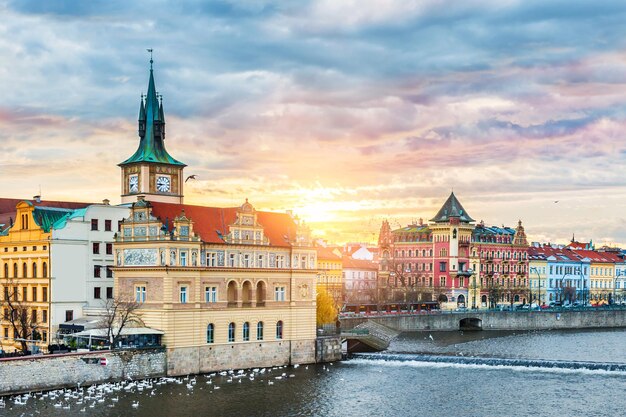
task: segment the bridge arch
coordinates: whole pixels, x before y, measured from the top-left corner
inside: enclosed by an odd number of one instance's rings
[[[462,319],[461,319],[459,323],[459,329],[462,330],[482,330],[482,320],[478,318],[472,317],[467,317]]]

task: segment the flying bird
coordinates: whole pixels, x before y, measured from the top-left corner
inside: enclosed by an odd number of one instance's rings
[[[195,180],[197,176],[196,174],[192,174],[194,175],[190,175],[185,179],[185,183],[189,180],[191,180],[189,179]]]
[[[558,203],[559,201],[560,200],[556,200],[555,202],[554,200],[554,203]]]

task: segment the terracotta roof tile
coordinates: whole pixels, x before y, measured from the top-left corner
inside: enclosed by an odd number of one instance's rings
[[[185,216],[194,222],[194,230],[204,242],[215,243],[224,243],[222,237],[229,233],[228,226],[236,221],[236,214],[240,207],[229,207],[225,208],[154,202],[151,202],[152,214],[164,223],[168,218],[170,227],[172,227],[173,219],[185,211]],[[297,225],[288,213],[280,213],[256,211],[258,223],[264,227],[265,236],[269,239],[272,246],[290,247],[289,242],[295,241]]]

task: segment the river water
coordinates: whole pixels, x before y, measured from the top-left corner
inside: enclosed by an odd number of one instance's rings
[[[4,399],[4,408],[0,408],[0,416],[273,416],[426,416],[431,417],[512,415],[563,416],[626,416],[626,329],[614,330],[515,332],[433,332],[402,334],[385,353],[356,355],[347,361],[327,365],[291,367],[198,376],[189,378],[165,379],[123,384],[105,384],[76,392],[60,392],[53,398],[35,395]]]

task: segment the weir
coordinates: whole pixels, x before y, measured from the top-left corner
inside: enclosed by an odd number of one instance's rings
[[[379,353],[375,354],[361,353],[356,353],[352,355],[352,359],[376,360],[390,362],[401,362],[418,364],[423,363],[431,364],[436,363],[455,365],[470,365],[497,367],[502,367],[535,368],[548,370],[553,369],[567,370],[596,371],[601,371],[621,373],[626,373],[626,364],[606,362],[576,361],[549,360],[537,359],[513,358],[470,357],[460,356],[431,355],[411,354],[395,354]]]

